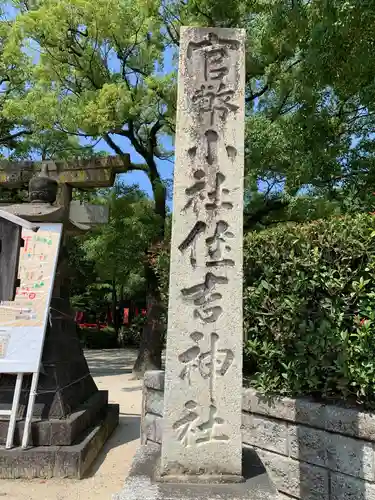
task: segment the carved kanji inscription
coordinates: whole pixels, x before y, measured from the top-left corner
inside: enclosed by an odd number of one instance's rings
[[[204,74],[205,81],[216,80],[221,80],[229,73],[229,69],[231,62],[229,59],[230,51],[235,51],[239,49],[239,44],[237,40],[233,40],[221,38],[212,32],[207,34],[200,42],[192,42],[188,45],[186,54],[187,60],[191,61],[193,59],[194,55],[198,53],[198,57],[203,60]]]
[[[202,410],[195,401],[189,400],[184,404],[185,410],[183,416],[173,424],[173,429],[176,431],[178,439],[184,447],[207,444],[212,441],[228,441],[229,437],[224,433],[222,432],[221,427],[226,423],[223,419],[219,417],[217,407],[213,404],[209,404],[209,412],[207,420],[201,417]]]
[[[217,285],[228,284],[228,279],[224,276],[217,276],[212,273],[207,273],[204,282],[181,290],[182,295],[187,301],[192,301],[195,307],[193,315],[204,323],[212,323],[216,322],[224,310],[221,305],[212,304],[222,299],[222,294],[214,291]]]
[[[235,262],[233,259],[224,257],[230,253],[232,249],[229,243],[234,238],[234,234],[229,229],[229,224],[223,220],[219,220],[216,224],[216,226],[214,234],[206,239],[206,244],[208,248],[208,255],[210,260],[206,264],[207,267],[217,267],[234,266]]]
[[[239,109],[237,105],[233,104],[232,99],[234,94],[234,90],[226,87],[225,83],[220,83],[217,85],[201,85],[195,92],[192,98],[192,101],[199,114],[203,117],[205,113],[209,116],[209,123],[211,126],[215,125],[217,119],[222,121],[226,121],[227,117],[230,112],[235,112]]]
[[[234,359],[233,351],[225,348],[219,348],[219,335],[215,333],[211,333],[210,340],[210,346],[208,350],[201,349],[200,344],[204,337],[204,334],[200,332],[193,332],[190,336],[194,344],[194,345],[179,355],[179,360],[184,366],[180,374],[180,378],[187,381],[190,385],[192,372],[197,371],[203,379],[213,378],[216,375],[223,376],[227,373]]]
[[[212,235],[206,238],[205,242],[207,251],[205,256],[206,262],[206,267],[219,267],[234,266],[235,264],[234,260],[230,258],[229,259],[232,248],[229,243],[234,237],[234,235],[229,229],[229,224],[223,220],[219,220]],[[194,269],[197,265],[197,256],[196,247],[198,238],[207,231],[207,225],[205,222],[198,220],[183,242],[179,246],[179,251],[184,252],[190,248],[190,262]]]
[[[216,173],[213,180],[212,186],[209,186],[205,172],[201,169],[194,173],[195,182],[185,190],[187,201],[183,209],[184,212],[191,208],[197,216],[202,207],[208,212],[220,209],[230,210],[233,208],[233,204],[228,198],[230,194],[230,190],[222,186],[226,179],[225,175],[220,172]]]

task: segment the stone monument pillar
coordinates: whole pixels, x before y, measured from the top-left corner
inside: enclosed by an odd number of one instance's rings
[[[162,456],[162,475],[166,481],[185,476],[194,481],[207,475],[212,482],[216,477],[221,481],[242,480],[241,411],[242,369],[242,262],[244,143],[244,99],[245,71],[244,30],[184,28],[181,33],[175,169],[174,176],[174,195],[169,298]]]

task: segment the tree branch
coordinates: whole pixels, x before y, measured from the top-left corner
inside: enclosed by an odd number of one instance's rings
[[[109,135],[110,134],[104,134],[103,138],[107,144],[111,147],[116,154],[122,158],[124,158],[125,154],[121,148],[115,143]],[[149,169],[147,165],[145,164],[135,164],[131,163],[129,168],[128,171],[136,170],[141,171],[148,173]]]
[[[104,133],[103,138],[107,144],[111,147],[116,154],[121,157],[124,157],[125,153],[122,151],[121,147],[116,144],[109,135],[110,134],[105,134]]]
[[[295,106],[295,104],[289,108],[289,109],[282,113],[282,110],[285,105],[287,102],[292,92],[292,89],[290,89],[285,95],[282,99],[276,111],[271,112],[271,120],[272,122],[276,120],[276,119],[279,115],[286,114],[287,112],[292,110]]]
[[[10,82],[10,78],[6,75],[0,80],[0,87],[3,83],[7,82]]]
[[[124,128],[114,128],[116,129],[112,129],[108,132],[111,134],[122,135],[120,136],[127,137],[129,139],[130,139],[130,135],[128,131],[123,129]]]
[[[164,123],[162,120],[157,120],[150,130],[149,139],[149,153],[153,155],[155,150],[157,146],[157,134],[162,127],[163,127]]]
[[[75,136],[80,137],[86,137],[84,138],[92,137],[92,135],[91,134],[87,134],[70,131],[65,129],[58,124],[55,124],[56,129],[66,134]]]
[[[245,102],[249,103],[257,98],[261,97],[269,88],[269,83],[266,83],[262,89],[254,93],[252,90],[250,96],[245,98]]]
[[[216,24],[213,18],[208,14],[200,9],[197,2],[194,6],[194,11],[195,9],[196,13],[200,14],[208,20],[210,24],[210,26],[215,27],[216,25]]]
[[[264,205],[252,213],[244,214],[244,230],[251,230],[256,224],[262,220],[262,218],[266,216],[275,211],[279,210],[288,206],[290,201],[278,199],[274,199],[272,200],[267,200]]]
[[[170,26],[166,23],[166,29],[168,33],[169,36],[174,44],[179,47],[180,45],[179,38],[178,40],[177,32],[173,25],[172,25],[175,32],[175,34],[173,34]]]
[[[4,137],[0,137],[0,144],[2,144],[8,142],[24,135],[32,135],[32,131],[28,130],[22,130],[13,134],[10,134]]]
[[[264,86],[263,88],[258,91],[254,93],[251,90],[250,96],[244,99],[248,103],[257,98],[261,97],[266,91],[270,89],[271,82],[269,80]],[[292,68],[301,62],[302,62],[302,59],[298,59],[294,61],[284,70],[286,74],[288,72],[292,69]],[[277,56],[273,62],[274,63],[279,62],[283,59],[279,56]],[[283,71],[281,68],[281,72]]]

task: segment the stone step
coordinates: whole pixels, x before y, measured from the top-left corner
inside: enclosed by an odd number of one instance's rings
[[[10,450],[0,447],[0,479],[24,479],[43,478],[47,479],[52,477],[81,479],[93,463],[104,444],[118,424],[119,418],[119,405],[114,404],[110,404],[106,413],[101,422],[93,428],[89,430],[85,436],[83,436],[79,442],[71,446],[37,446],[24,450],[20,448],[14,448]]]
[[[87,401],[83,403],[70,415],[64,419],[54,419],[44,420],[38,419],[38,411],[34,411],[34,418],[31,429],[31,439],[33,446],[69,446],[80,441],[80,437],[86,430],[95,426],[103,417],[106,414],[108,406],[108,391],[98,391],[90,397]],[[21,444],[24,426],[24,419],[22,421],[23,409],[21,409],[16,425],[14,437],[14,447]],[[9,417],[0,417],[0,445],[5,445],[9,424]],[[11,409],[11,405],[0,405],[0,409],[3,410]]]

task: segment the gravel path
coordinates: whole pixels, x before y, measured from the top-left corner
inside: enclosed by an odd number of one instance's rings
[[[139,432],[142,390],[140,381],[132,379],[131,371],[136,355],[136,351],[126,350],[104,350],[102,351],[87,351],[85,355],[88,361],[90,369],[99,389],[109,390],[109,398],[111,402],[120,404],[120,424],[104,447],[86,478],[82,480],[57,479],[43,480],[0,480],[0,497],[9,500],[111,500],[112,494],[118,492],[122,487],[133,457],[139,443]]]

